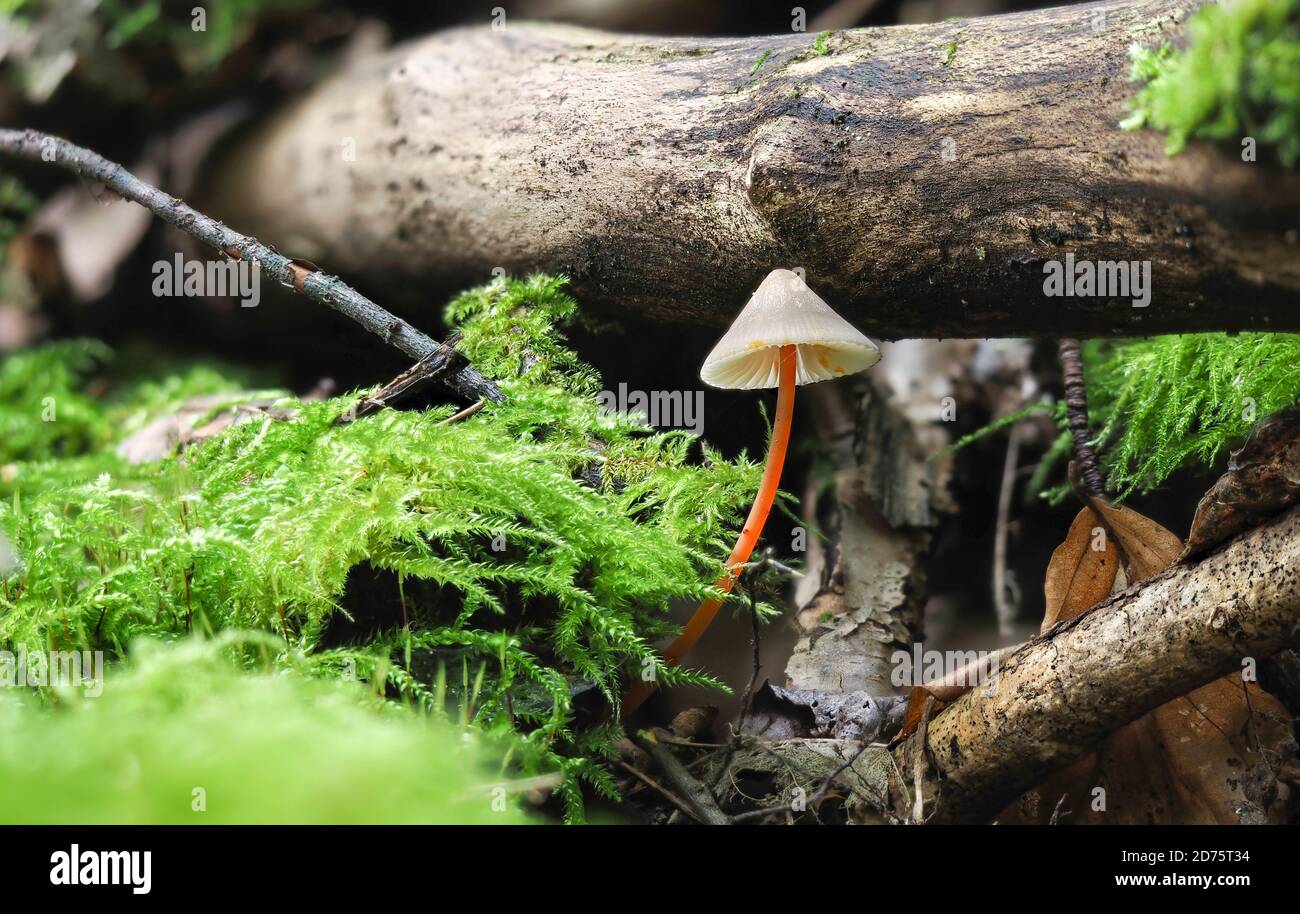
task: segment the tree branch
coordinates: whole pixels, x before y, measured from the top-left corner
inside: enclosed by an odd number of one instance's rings
[[[421,363],[420,370],[429,376],[445,372],[443,379],[450,387],[470,400],[484,398],[499,402],[503,397],[495,383],[466,363],[451,347],[432,339],[338,279],[311,265],[288,258],[252,237],[240,233],[137,178],[122,166],[65,140],[31,130],[0,130],[0,151],[34,162],[45,162],[105,186],[226,256],[237,258],[269,273],[275,280],[314,301],[338,311]]]
[[[1110,731],[1191,690],[1240,668],[1244,657],[1263,659],[1300,641],[1300,511],[1298,506],[1193,565],[1177,565],[1155,578],[1115,595],[1086,614],[1054,627],[1002,662],[990,696],[976,687],[931,720],[926,746],[931,764],[926,781],[940,796],[930,821],[983,820],[1047,774],[1084,754]],[[910,771],[910,740],[893,750],[901,770]]]
[[[1120,130],[1134,86],[1128,81],[1130,44],[1178,40],[1195,0],[1110,0],[1100,3],[925,25],[836,31],[815,51],[813,32],[749,38],[657,38],[515,22],[494,30],[486,23],[439,33],[358,63],[258,127],[223,156],[207,190],[230,218],[371,281],[396,303],[481,281],[494,269],[567,273],[583,306],[662,321],[725,325],[761,278],[776,266],[803,267],[812,286],[867,332],[884,337],[1097,336],[1245,329],[1300,330],[1300,260],[1294,240],[1300,212],[1300,178],[1199,144],[1170,159],[1158,132]],[[1044,297],[1044,266],[1069,254],[1090,261],[1150,262],[1150,305],[1134,307],[1136,295]]]

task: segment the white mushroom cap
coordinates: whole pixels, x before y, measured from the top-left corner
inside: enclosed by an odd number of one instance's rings
[[[704,362],[699,377],[710,386],[733,389],[772,388],[778,386],[779,350],[784,345],[796,345],[796,384],[803,385],[862,371],[880,361],[880,351],[868,338],[840,316],[804,283],[799,275],[789,270],[779,269],[769,273]]]

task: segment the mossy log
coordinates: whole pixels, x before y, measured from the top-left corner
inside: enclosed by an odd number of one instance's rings
[[[217,178],[203,204],[294,255],[319,260],[392,300],[428,305],[433,294],[485,278],[494,270],[567,272],[583,305],[660,321],[723,325],[761,278],[775,266],[803,267],[814,287],[868,332],[881,337],[1094,336],[1221,329],[1300,329],[1299,177],[1201,145],[1169,159],[1158,133],[1124,131],[1130,44],[1174,40],[1197,0],[1109,2],[938,24],[731,39],[656,38],[514,22],[444,31],[355,64],[259,125],[217,159]],[[1131,298],[1044,297],[1044,264],[1069,254],[1096,261],[1151,261],[1150,305],[1135,308]]]

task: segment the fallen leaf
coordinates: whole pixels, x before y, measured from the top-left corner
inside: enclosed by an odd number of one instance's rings
[[[902,724],[899,730],[891,740],[889,746],[895,746],[901,743],[917,731],[925,712],[926,701],[933,697],[934,701],[930,712],[932,718],[946,706],[946,702],[942,701],[923,685],[912,689],[909,693]]]
[[[1240,449],[1232,453],[1226,471],[1199,502],[1182,559],[1203,554],[1288,507],[1300,497],[1300,407],[1293,407],[1275,414],[1256,427]]]
[[[1079,616],[1111,594],[1119,567],[1118,552],[1112,536],[1106,535],[1101,519],[1093,508],[1085,506],[1074,519],[1065,539],[1054,552],[1049,562],[1044,584],[1045,610],[1041,630],[1045,631],[1058,623]]]
[[[710,706],[687,708],[677,714],[673,719],[670,725],[670,729],[673,735],[680,739],[693,740],[710,737],[718,712],[718,708]]]
[[[1155,521],[1130,508],[1110,505],[1103,499],[1094,497],[1090,499],[1091,507],[1101,516],[1102,521],[1117,541],[1130,583],[1139,583],[1162,572],[1174,562],[1182,551],[1183,543],[1179,537]]]
[[[766,683],[755,694],[751,713],[745,721],[744,732],[770,739],[784,739],[808,737],[829,738],[840,740],[871,741],[880,739],[898,725],[902,717],[903,701],[901,697],[872,695],[865,691],[843,692],[829,692],[801,689],[786,689]]]
[[[909,693],[900,728],[891,741],[890,745],[897,745],[913,733],[920,725],[927,699],[933,696],[935,700],[930,712],[932,717],[948,704],[978,685],[991,683],[1002,661],[1020,649],[1024,645],[1018,644],[987,653],[940,678],[913,688]]]
[[[270,418],[276,420],[288,419],[294,410],[273,408],[276,398],[242,399],[242,394],[215,394],[196,397],[184,402],[172,413],[158,417],[123,440],[116,448],[118,455],[133,466],[161,459],[174,453],[177,447],[190,447],[221,433],[235,425],[252,420]]]
[[[143,239],[149,228],[153,217],[144,207],[122,201],[109,204],[101,202],[83,187],[79,185],[68,187],[52,196],[32,218],[30,228],[31,233],[52,239],[57,250],[61,284],[68,288],[77,302],[84,303],[102,298],[112,287],[117,269]],[[137,163],[131,171],[143,181],[157,185],[163,176],[159,165],[150,158]]]
[[[1287,822],[1296,803],[1296,791],[1278,778],[1274,767],[1296,757],[1296,746],[1289,714],[1275,698],[1253,683],[1243,684],[1241,677],[1233,673],[1162,706],[1111,734],[1099,749],[1063,769],[1004,809],[996,819],[1003,824],[1047,824],[1061,797],[1065,796],[1060,819],[1063,824],[1254,824]]]

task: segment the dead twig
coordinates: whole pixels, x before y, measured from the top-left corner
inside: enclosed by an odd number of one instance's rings
[[[929,722],[935,699],[933,695],[928,695],[923,709],[920,723],[914,736],[913,777],[914,790],[912,820],[915,825],[925,823],[924,808],[924,782],[927,763],[926,754],[926,742]]]
[[[1063,374],[1063,382],[1069,427],[1073,438],[1075,462],[1088,494],[1097,498],[1104,498],[1105,490],[1096,455],[1089,442],[1088,408],[1080,345],[1078,339],[1064,338],[1059,341],[1058,348]]]
[[[635,743],[650,755],[667,780],[684,798],[693,811],[691,816],[707,825],[727,825],[732,821],[721,809],[711,791],[690,773],[686,768],[666,746],[658,741],[656,735],[649,731],[643,731],[631,737]]]
[[[705,824],[694,810],[682,799],[649,776],[632,765],[620,759],[615,762],[622,768],[643,784],[658,793],[674,806],[680,812],[703,824]]]
[[[122,166],[63,139],[33,130],[0,129],[0,151],[37,163],[46,163],[106,186],[125,199],[141,205],[166,222],[231,258],[239,259],[269,273],[279,283],[346,316],[421,363],[429,359],[426,370],[451,360],[455,351],[411,326],[340,280],[307,263],[289,258],[254,238],[239,233],[136,177]],[[445,384],[468,399],[504,400],[498,386],[462,359],[455,369],[446,369]]]
[[[373,394],[362,397],[355,407],[339,416],[336,425],[344,425],[391,405],[395,401],[407,395],[441,377],[462,361],[464,357],[454,351],[454,338],[439,344],[439,349],[422,359],[387,383]]]
[[[451,416],[437,423],[438,427],[447,426],[461,421],[472,416],[482,409],[487,401],[481,399]]]
[[[1071,814],[1070,810],[1063,810],[1062,808],[1065,802],[1068,797],[1068,793],[1063,793],[1057,802],[1050,817],[1049,824],[1054,825],[1059,824],[1059,819],[1063,816],[1067,816]]]
[[[1023,432],[1021,424],[1017,423],[1010,429],[1005,457],[999,497],[995,535],[993,575],[993,596],[999,631],[1004,637],[1013,634],[1019,606],[1019,589],[1009,572],[1007,564],[1007,550],[1011,523],[1010,518],[1011,504],[1016,482],[1016,472]]]

